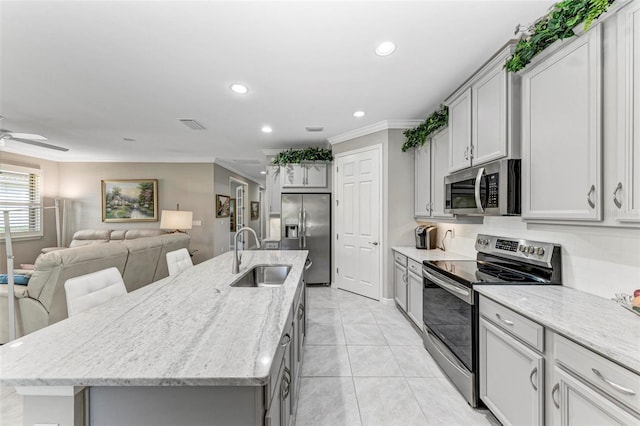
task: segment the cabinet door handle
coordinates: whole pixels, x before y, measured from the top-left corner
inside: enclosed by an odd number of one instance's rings
[[[299,310],[298,319],[301,320],[303,318],[305,310],[305,308],[304,304],[300,304],[299,306]]]
[[[595,207],[595,203],[592,199],[592,194],[595,193],[595,185],[591,185],[591,186],[587,195],[587,200],[590,207],[590,208],[594,209]]]
[[[560,407],[555,395],[558,393],[559,389],[559,383],[556,383],[553,387],[552,389],[551,396],[553,403],[558,410]]]
[[[632,390],[617,384],[609,380],[602,375],[597,369],[593,368],[592,367],[592,372],[600,379],[610,386],[615,390],[623,394],[631,396],[633,396],[637,394]]]
[[[468,160],[469,159],[468,152],[469,148],[467,146],[464,151],[464,156],[465,160]]]
[[[513,326],[514,324],[515,323],[509,320],[505,319],[504,319],[500,316],[501,315],[497,313],[494,315],[498,318],[497,319],[506,324],[510,326]]]
[[[538,391],[538,388],[536,384],[533,380],[533,376],[537,374],[538,368],[536,367],[534,367],[529,376],[530,382],[535,391]]]
[[[285,334],[281,342],[281,346],[283,347],[287,347],[290,343],[291,342],[291,338],[289,334]]]
[[[472,160],[473,158],[474,144],[473,146],[473,143],[470,147],[469,155]]]
[[[290,372],[288,368],[284,366],[283,379],[281,383],[281,399],[284,400],[289,396],[290,390]]]
[[[407,283],[407,274],[405,274],[407,273],[403,274],[402,279],[405,284]]]
[[[621,202],[618,198],[618,194],[622,189],[622,184],[623,183],[619,182],[616,187],[613,193],[613,201],[617,208],[619,209],[622,207],[622,203]]]

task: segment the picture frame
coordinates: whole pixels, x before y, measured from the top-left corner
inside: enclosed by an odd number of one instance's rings
[[[251,220],[258,220],[260,216],[260,207],[259,202],[253,201],[251,203]]]
[[[230,200],[231,200],[230,196],[224,195],[216,194],[216,217],[221,218],[230,217]]]
[[[114,180],[101,180],[102,206],[102,222],[158,222],[158,179],[116,179]]]

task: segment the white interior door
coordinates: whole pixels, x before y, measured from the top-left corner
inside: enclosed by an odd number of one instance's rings
[[[338,232],[336,244],[336,282],[339,288],[379,300],[381,295],[381,253],[383,252],[380,239],[382,210],[380,188],[381,163],[380,146],[375,148],[349,153],[337,157],[337,184],[336,228]]]

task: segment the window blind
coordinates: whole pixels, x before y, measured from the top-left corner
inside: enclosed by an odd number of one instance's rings
[[[42,235],[42,207],[41,184],[41,170],[10,165],[0,164],[0,211],[9,210],[11,229],[12,236],[35,236]],[[4,234],[5,230],[4,219],[0,215],[0,234]]]

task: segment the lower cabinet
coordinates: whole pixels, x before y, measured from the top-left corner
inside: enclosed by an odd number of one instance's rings
[[[538,425],[549,424],[556,426],[574,426],[640,425],[640,375],[558,334],[488,298],[480,296],[479,344],[479,366],[480,398],[504,425]],[[545,386],[545,366],[548,370],[546,376],[548,381]]]
[[[416,325],[421,329],[423,328],[423,286],[422,277],[418,275],[411,270],[409,270],[407,274],[407,314]]]
[[[480,398],[501,422],[506,425],[544,425],[544,390],[543,386],[544,370],[544,357],[531,349],[487,320],[483,316],[480,320]]]
[[[394,298],[397,304],[406,312],[407,310],[407,285],[408,279],[407,275],[406,258],[404,265],[398,262],[397,257],[394,266]],[[396,257],[398,256],[396,253]]]

